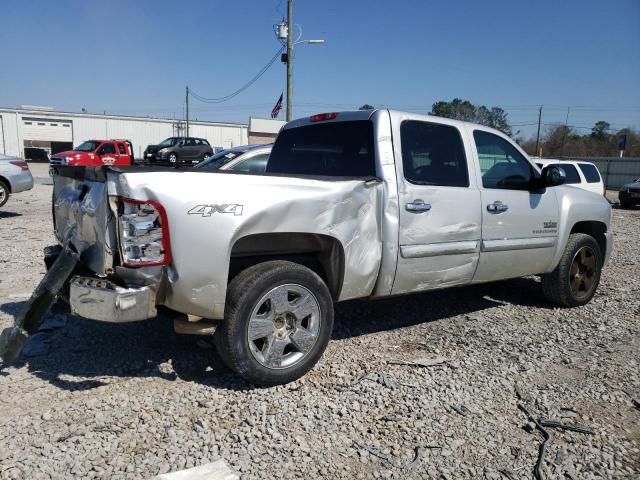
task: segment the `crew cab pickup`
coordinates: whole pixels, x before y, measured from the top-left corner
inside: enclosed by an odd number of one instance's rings
[[[312,368],[326,347],[333,326],[333,303],[356,298],[376,298],[539,274],[545,296],[561,307],[576,307],[591,301],[612,248],[609,203],[600,195],[562,185],[565,173],[555,164],[540,170],[510,138],[492,128],[443,118],[386,110],[320,114],[286,123],[277,138],[264,173],[144,170],[110,167],[89,170],[55,166],[54,189],[55,234],[67,255],[77,255],[84,273],[71,274],[69,300],[72,311],[79,316],[106,322],[127,322],[153,318],[160,305],[199,321],[217,324],[214,339],[224,361],[250,383],[269,385],[291,382]]]
[[[134,159],[132,143],[128,140],[89,140],[84,142],[71,151],[66,151],[57,153],[51,156],[50,162],[50,166],[62,165],[75,166],[85,166],[94,167],[106,165],[124,166],[132,164]]]

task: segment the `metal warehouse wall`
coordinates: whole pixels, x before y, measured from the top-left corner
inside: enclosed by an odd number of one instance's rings
[[[627,183],[631,183],[634,179],[640,178],[640,158],[598,157],[567,157],[566,160],[583,161],[595,164],[601,173],[604,182],[606,187],[611,190],[618,189],[623,185]]]
[[[2,138],[0,146],[0,153],[15,156],[22,156],[22,146],[23,144],[18,131],[18,123],[19,117],[15,112],[5,111],[0,111],[0,120],[2,127],[2,131],[0,131]]]
[[[63,113],[54,111],[43,111],[0,109],[0,153],[16,156],[22,156],[24,145],[24,132],[23,117],[38,117],[72,121],[72,136],[74,146],[88,139],[102,139],[119,138],[131,140],[134,146],[134,153],[136,157],[140,158],[145,147],[149,144],[156,144],[168,137],[175,135],[174,126],[176,121],[164,119],[149,119],[137,117],[106,116]],[[226,148],[239,145],[244,145],[248,143],[248,126],[241,124],[228,124],[197,121],[190,124],[189,135],[207,139],[213,147],[221,147]]]

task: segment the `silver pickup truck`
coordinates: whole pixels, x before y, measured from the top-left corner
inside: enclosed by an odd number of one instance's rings
[[[154,317],[158,305],[189,316],[190,321],[217,322],[214,340],[225,363],[251,383],[266,385],[285,383],[304,375],[318,361],[329,340],[333,322],[333,303],[354,298],[376,298],[539,274],[545,296],[559,306],[576,307],[591,301],[612,248],[609,203],[600,195],[562,185],[565,173],[556,165],[540,170],[508,136],[483,126],[430,116],[386,110],[319,114],[285,124],[274,145],[265,173],[180,171],[106,167],[92,170],[58,166],[54,181],[54,218],[56,235],[65,252],[78,260],[70,275],[68,294],[72,313],[104,322],[130,322]]]

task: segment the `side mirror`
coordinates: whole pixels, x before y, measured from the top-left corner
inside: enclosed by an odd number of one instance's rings
[[[542,169],[541,178],[543,185],[547,187],[551,187],[561,185],[565,182],[566,178],[565,170],[561,167],[556,165],[548,165]]]

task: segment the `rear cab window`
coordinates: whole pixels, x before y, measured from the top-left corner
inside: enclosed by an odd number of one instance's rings
[[[372,122],[367,120],[313,124],[282,130],[277,138],[267,164],[266,173],[345,177],[371,177],[376,175]]]
[[[600,183],[601,179],[600,175],[597,169],[594,165],[586,163],[578,163],[579,167],[583,173],[587,182],[590,183]]]
[[[119,154],[126,155],[127,153],[126,149],[123,143],[118,143],[118,148]]]

